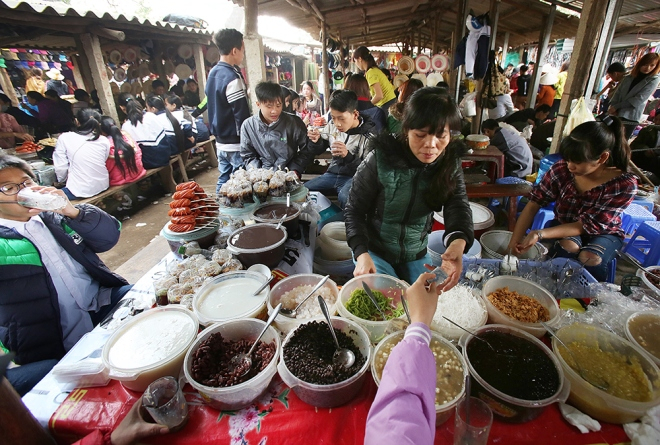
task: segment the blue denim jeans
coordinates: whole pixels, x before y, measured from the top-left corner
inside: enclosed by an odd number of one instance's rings
[[[111,299],[110,303],[100,308],[95,312],[89,312],[92,321],[94,326],[98,325],[112,310],[116,305],[133,286],[132,284],[123,286],[111,288]]]
[[[239,151],[233,151],[231,152],[219,150],[217,151],[218,161],[218,169],[220,173],[216,188],[216,194],[219,194],[221,186],[229,180],[232,173],[244,165],[242,158]]]
[[[598,235],[594,236],[586,235],[563,238],[571,241],[579,246],[579,251],[576,253],[567,252],[561,245],[558,239],[549,251],[550,258],[554,256],[568,258],[577,259],[580,251],[585,250],[598,256],[601,260],[600,264],[593,266],[585,265],[585,269],[599,282],[604,282],[607,280],[609,264],[616,254],[616,250],[621,248],[623,244],[623,240],[619,237],[614,235]]]
[[[428,271],[423,264],[432,264],[432,261],[428,253],[421,259],[403,263],[391,264],[370,250],[369,253],[375,265],[377,273],[389,275],[403,280],[410,284],[414,283],[421,274]]]
[[[323,193],[337,193],[340,206],[343,210],[347,202],[352,182],[352,177],[333,173],[326,173],[305,183],[305,186],[311,191],[315,191]]]
[[[6,376],[8,380],[21,397],[30,391],[37,383],[43,379],[58,362],[56,359],[50,359],[31,363],[7,370],[6,372]]]
[[[67,187],[63,187],[62,190],[70,201],[81,199],[81,198],[76,197]]]

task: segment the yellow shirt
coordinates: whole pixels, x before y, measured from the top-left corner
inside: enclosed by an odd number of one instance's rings
[[[46,91],[46,83],[41,79],[34,77],[30,77],[26,82],[26,93],[30,91],[35,91],[40,93],[43,95]]]
[[[374,96],[374,90],[372,86],[377,83],[380,84],[383,96],[383,98],[377,103],[375,105],[380,107],[392,100],[396,98],[393,85],[389,81],[385,74],[377,67],[373,67],[366,71],[365,76],[370,88],[370,92],[372,97]]]
[[[554,99],[561,99],[564,89],[567,78],[567,71],[564,71],[558,74],[558,82],[555,84],[556,92]]]

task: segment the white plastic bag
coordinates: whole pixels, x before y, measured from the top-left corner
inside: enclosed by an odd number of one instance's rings
[[[563,136],[566,137],[570,134],[573,129],[582,123],[595,120],[592,114],[586,104],[583,97],[580,97],[577,102],[575,106],[571,111],[567,120],[566,125],[564,129]]]
[[[532,134],[533,130],[533,126],[531,125],[527,125],[523,130],[521,133],[521,136],[528,141],[531,139]]]
[[[464,117],[472,117],[476,115],[476,92],[472,92],[465,95],[463,99],[459,105],[459,107],[462,111]]]

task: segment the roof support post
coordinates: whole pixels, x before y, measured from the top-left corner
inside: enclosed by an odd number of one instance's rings
[[[79,56],[74,55],[69,55],[70,58],[73,65],[72,71],[77,88],[81,88],[87,91],[90,91],[83,78],[80,64],[81,64]]]
[[[502,62],[503,68],[506,68],[505,63],[506,65],[506,59],[508,51],[510,33],[509,32],[505,32],[504,36],[504,40],[502,48]]]
[[[553,153],[557,151],[566,123],[572,100],[584,96],[590,71],[583,67],[589,67],[593,64],[598,44],[601,39],[607,39],[606,35],[601,34],[605,24],[608,10],[611,6],[610,2],[599,0],[584,0],[582,12],[578,28],[577,35],[566,82],[560,105],[559,111],[555,126],[550,152]]]
[[[117,122],[119,122],[118,115],[113,95],[110,86],[105,63],[103,59],[103,54],[98,36],[89,33],[85,33],[80,35],[81,42],[88,61],[94,87],[97,90],[101,108],[107,115],[111,117]]]
[[[496,42],[499,20],[499,11],[501,0],[491,0],[490,11],[491,26],[490,49],[495,51],[496,47]]]
[[[330,88],[328,77],[328,65],[327,40],[327,26],[325,21],[322,21],[321,35],[322,49],[322,65],[320,73],[319,80],[323,80],[323,91],[318,92],[323,94],[324,106],[324,110],[328,110],[328,104],[329,100]]]
[[[591,72],[585,95],[588,97],[599,92],[597,89],[599,80],[604,74],[609,53],[612,41],[623,4],[623,0],[609,0],[609,4],[606,15],[603,30],[607,29],[607,34],[604,39],[600,39]]]
[[[536,98],[539,86],[542,63],[546,56],[554,19],[557,7],[554,3],[551,7],[549,15],[545,16],[544,26],[540,34],[537,53],[534,70],[530,84],[530,89],[528,93],[527,104],[527,108],[534,108],[536,103]]]
[[[250,86],[250,91],[254,92],[254,88],[258,82],[266,81],[266,72],[264,56],[263,43],[261,36],[258,33],[258,0],[244,0],[245,32],[244,40],[245,48],[245,62],[247,69],[247,79]],[[258,109],[256,105],[256,95],[253,93],[250,98],[253,113],[257,113]]]
[[[205,92],[206,88],[206,71],[203,52],[202,45],[198,44],[193,44],[193,53],[195,62],[195,66],[197,74],[198,89],[200,100],[203,100],[206,96]]]
[[[74,58],[72,62],[78,69],[82,77],[83,84],[88,92],[92,91],[94,83],[92,77],[89,60],[86,54],[80,38],[77,34],[74,38],[76,45],[77,49],[77,53]],[[80,89],[83,86],[79,86]],[[76,65],[76,60],[78,62]]]
[[[462,73],[462,66],[454,70],[455,57],[456,47],[465,34],[466,30],[465,22],[468,11],[468,0],[459,0],[459,6],[458,4],[456,25],[453,33],[451,53],[450,69],[452,73],[450,83],[451,91],[453,91],[456,102],[458,103],[460,87],[459,86]]]

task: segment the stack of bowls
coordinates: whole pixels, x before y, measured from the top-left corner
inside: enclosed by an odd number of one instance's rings
[[[316,243],[317,247],[314,256],[314,272],[323,275],[330,275],[335,282],[341,285],[345,283],[353,277],[353,273],[355,266],[352,259],[352,252],[346,240],[346,234],[345,223],[341,222],[333,222],[325,225],[321,231],[320,236],[316,238]]]
[[[427,251],[432,260],[432,264],[436,266],[440,266],[442,262],[441,256],[445,253],[446,249],[443,242],[444,230],[437,230],[428,235],[428,240]],[[482,248],[480,243],[475,239],[473,244],[467,253],[464,254],[463,257],[469,259],[481,258],[482,254]]]

